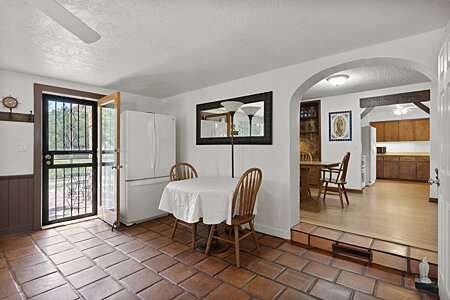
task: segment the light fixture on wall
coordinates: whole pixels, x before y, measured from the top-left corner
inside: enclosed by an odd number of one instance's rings
[[[241,108],[247,115],[249,118],[249,135],[252,136],[252,119],[256,113],[260,110],[260,107],[254,106],[246,106]]]
[[[335,86],[339,86],[346,82],[348,80],[349,76],[350,75],[342,74],[337,74],[339,75],[334,75],[329,77],[326,79],[331,85]]]
[[[244,104],[242,102],[234,101],[224,101],[226,102],[221,102],[221,105],[230,113],[231,121],[231,147],[232,173],[232,178],[234,178],[234,116],[235,112]]]

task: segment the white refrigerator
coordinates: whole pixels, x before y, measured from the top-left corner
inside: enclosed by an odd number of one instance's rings
[[[175,118],[171,116],[151,113],[131,111],[126,111],[121,113],[121,160],[123,168],[121,179],[121,191],[120,206],[121,222],[128,226],[143,221],[157,217],[166,213],[158,209],[162,193],[164,188],[169,182],[169,169],[175,163],[176,157],[176,137]]]
[[[362,155],[364,155],[366,159],[366,181],[365,186],[370,186],[375,183],[376,177],[376,159],[377,155],[376,140],[376,128],[369,126],[365,126],[367,127],[362,127]]]

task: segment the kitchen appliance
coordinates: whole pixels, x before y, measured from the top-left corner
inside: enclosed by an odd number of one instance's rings
[[[376,147],[377,149],[377,153],[380,154],[386,153],[386,147]]]
[[[376,178],[376,158],[377,154],[376,139],[376,128],[369,126],[365,126],[367,127],[362,127],[362,155],[364,155],[366,159],[366,177],[365,175],[366,180],[365,185],[370,186],[375,182]]]
[[[121,192],[120,204],[121,222],[128,226],[142,221],[157,217],[166,213],[158,209],[163,190],[170,180],[169,175],[169,169],[175,163],[176,157],[176,145],[175,118],[171,116],[151,113],[131,111],[126,111],[121,113],[121,159],[123,167],[123,171],[120,184]]]

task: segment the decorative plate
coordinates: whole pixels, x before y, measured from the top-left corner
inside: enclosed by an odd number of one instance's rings
[[[18,98],[16,98],[12,96],[5,96],[7,97],[3,97],[2,102],[3,106],[11,110],[17,107],[19,103],[17,99]]]

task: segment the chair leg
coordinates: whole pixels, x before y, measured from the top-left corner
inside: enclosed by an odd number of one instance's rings
[[[343,192],[340,184],[338,184],[338,190],[341,206],[342,210],[344,207],[343,198],[342,193],[343,195]]]
[[[252,233],[252,235],[256,245],[258,254],[260,253],[259,243],[257,239],[254,227],[253,221],[250,221],[249,223]]]
[[[210,250],[210,248],[212,244],[213,236],[215,232],[216,226],[214,223],[211,227],[211,228],[208,239],[207,246],[205,252],[206,255],[208,255]]]
[[[349,206],[349,201],[346,189],[344,185],[342,185],[343,190],[346,200],[346,201]]]
[[[328,182],[325,183],[325,188],[323,197],[323,201],[325,202],[326,194],[327,196],[328,186]]]
[[[235,244],[236,260],[236,265],[239,269],[240,265],[240,254],[239,237],[239,227],[238,225],[234,225]]]
[[[171,238],[173,239],[175,235],[178,225],[178,221],[176,218],[172,233]]]
[[[191,225],[192,237],[192,249],[195,249],[196,245],[197,229],[197,224],[195,223]]]
[[[228,225],[227,229],[228,227],[228,239],[231,240],[232,240],[232,236],[233,228],[231,225]]]
[[[315,203],[316,201],[316,205],[317,204],[321,196],[323,188],[325,183],[324,182],[320,182],[319,189],[319,190]]]

